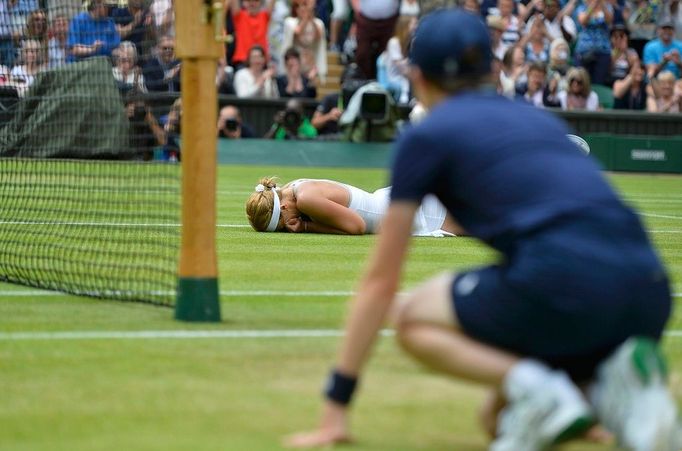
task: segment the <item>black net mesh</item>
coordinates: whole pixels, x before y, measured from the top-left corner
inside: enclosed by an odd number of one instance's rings
[[[124,2],[65,0],[0,0],[0,280],[91,296],[168,305],[174,303],[180,229],[180,165],[172,164],[180,158],[177,140],[179,129],[179,64],[174,53],[172,2],[168,0],[130,0]]]

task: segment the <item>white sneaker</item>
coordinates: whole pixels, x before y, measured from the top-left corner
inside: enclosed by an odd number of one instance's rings
[[[514,400],[501,412],[498,424],[498,436],[491,445],[490,451],[542,451],[556,443],[573,438],[583,433],[594,423],[591,409],[582,394],[564,372],[548,371],[547,377],[531,391]]]
[[[651,339],[640,337],[632,337],[625,342],[598,367],[596,381],[591,390],[590,397],[601,423],[616,436],[620,446],[628,450],[639,451],[678,451],[682,447],[680,427],[677,418],[677,408],[674,400],[666,385],[667,373],[665,361],[656,343]]]

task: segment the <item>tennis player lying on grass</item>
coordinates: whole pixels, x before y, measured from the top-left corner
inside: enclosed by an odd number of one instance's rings
[[[370,193],[350,185],[330,180],[310,179],[300,179],[289,182],[280,188],[276,186],[276,178],[266,178],[261,179],[246,203],[246,211],[249,222],[255,230],[263,232],[286,231],[296,233],[316,233],[360,235],[377,233],[381,221],[387,211],[391,187],[380,189]],[[433,196],[426,196],[415,216],[413,223],[412,234],[416,236],[444,236],[463,235],[463,231],[446,212],[445,207]]]

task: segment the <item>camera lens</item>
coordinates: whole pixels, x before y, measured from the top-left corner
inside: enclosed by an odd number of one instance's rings
[[[227,119],[225,122],[225,129],[229,131],[235,131],[237,130],[239,126],[239,122],[235,119],[231,118],[233,119]]]

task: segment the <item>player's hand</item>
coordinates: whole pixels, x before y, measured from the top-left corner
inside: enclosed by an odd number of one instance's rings
[[[303,220],[299,217],[292,217],[285,221],[285,228],[289,231],[293,233],[299,233],[305,231],[305,225]]]
[[[331,446],[337,444],[352,442],[348,428],[348,408],[328,401],[325,405],[321,423],[317,430],[309,432],[297,433],[284,439],[283,446],[290,448],[298,448],[300,449]]]

